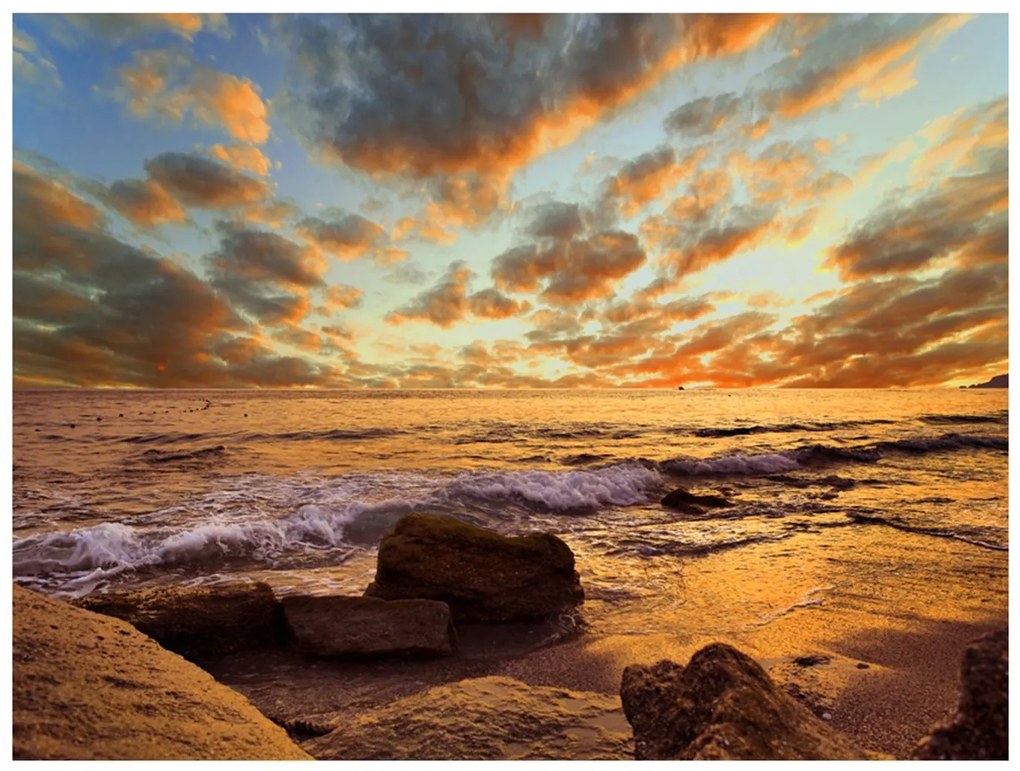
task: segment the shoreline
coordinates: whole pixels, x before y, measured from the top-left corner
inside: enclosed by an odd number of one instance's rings
[[[657,631],[642,632],[632,621],[649,609],[592,599],[582,607],[588,626],[570,639],[528,650],[528,640],[495,630],[488,644],[480,637],[454,658],[419,661],[312,661],[286,651],[244,652],[223,659],[208,668],[218,680],[240,691],[273,720],[347,721],[366,717],[404,700],[447,688],[469,678],[510,677],[535,689],[552,688],[603,696],[618,704],[621,672],[626,665],[669,659],[684,665],[694,651],[712,642],[727,642],[757,660],[776,682],[863,749],[905,758],[925,734],[957,706],[961,657],[967,644],[989,631],[1009,626],[1005,576],[1007,555],[959,543],[900,533],[885,542],[888,531],[870,530],[804,534],[802,548],[791,549],[789,543],[763,544],[684,561],[683,570],[685,601],[655,615]],[[882,584],[868,584],[864,575],[832,596],[816,602],[797,603],[798,586],[813,583],[812,564],[834,550],[846,550],[848,539],[872,550],[872,559],[846,564],[888,564]],[[927,599],[914,596],[916,578],[904,563],[889,562],[893,554],[915,560],[919,549],[925,548],[942,580]],[[787,580],[763,594],[779,599],[775,616],[765,623],[753,623],[748,608],[760,612],[764,600],[759,582],[782,574]],[[979,572],[982,561],[991,571],[984,596],[953,603],[969,591],[963,564]],[[787,564],[800,558],[801,574],[796,576]],[[802,667],[796,659],[822,660]],[[817,560],[801,558],[808,547]],[[502,729],[492,725],[493,737]]]

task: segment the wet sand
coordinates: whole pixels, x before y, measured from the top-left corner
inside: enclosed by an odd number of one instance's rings
[[[282,723],[309,722],[317,734],[336,726],[357,730],[351,721],[388,705],[390,719],[406,697],[469,678],[504,676],[535,686],[570,690],[573,698],[617,704],[622,668],[667,658],[684,664],[696,650],[713,641],[727,642],[755,658],[776,681],[799,696],[817,714],[865,748],[903,759],[926,732],[956,707],[960,661],[966,644],[985,632],[1008,625],[1008,553],[877,526],[855,526],[800,533],[782,542],[759,544],[681,560],[661,559],[642,562],[647,591],[616,597],[589,597],[582,610],[585,628],[555,645],[544,644],[550,629],[515,626],[463,633],[458,657],[427,661],[334,662],[309,660],[288,652],[247,652],[210,665],[213,675],[243,693],[265,714]],[[494,709],[488,731],[494,746],[485,757],[514,757],[512,730]],[[626,757],[618,734],[602,747],[587,746],[583,735],[572,749],[577,756]],[[430,727],[450,753],[458,746],[439,715]],[[579,572],[601,569],[582,553],[577,555]],[[324,740],[298,735],[314,756]],[[471,687],[454,691],[469,701]],[[537,711],[550,710],[548,698]],[[421,731],[422,717],[413,715]]]

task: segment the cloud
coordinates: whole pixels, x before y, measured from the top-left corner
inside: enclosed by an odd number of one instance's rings
[[[685,103],[669,114],[663,124],[667,131],[691,138],[700,138],[713,134],[721,129],[741,112],[742,100],[731,92],[712,97],[704,97]]]
[[[625,217],[632,217],[650,202],[658,199],[693,173],[706,154],[704,149],[695,150],[679,160],[671,147],[665,146],[644,154],[628,162],[617,173],[604,180],[602,188],[602,201],[621,209]]]
[[[531,307],[528,302],[519,302],[507,297],[494,288],[490,288],[474,293],[468,297],[468,308],[471,314],[479,318],[496,319],[503,319],[520,315],[529,311]]]
[[[55,38],[67,45],[73,45],[81,35],[97,36],[115,44],[121,44],[137,38],[167,32],[190,42],[201,30],[225,37],[229,36],[230,32],[226,16],[222,14],[158,13],[133,14],[129,13],[100,13],[96,14],[63,14],[46,21],[52,29]]]
[[[14,164],[14,257],[16,292],[13,344],[15,376],[38,383],[92,386],[102,385],[185,386],[253,382],[239,377],[209,352],[217,343],[244,332],[247,326],[221,296],[193,273],[171,261],[122,241],[108,233],[101,213],[63,185],[22,164]],[[272,356],[264,351],[265,362]]]
[[[474,274],[463,261],[456,261],[450,265],[446,273],[434,287],[421,293],[406,305],[388,314],[385,319],[388,323],[397,324],[414,320],[428,321],[443,328],[448,328],[472,315],[478,318],[503,319],[530,311],[530,304],[516,301],[506,297],[491,287],[469,295],[467,287]]]
[[[838,268],[841,279],[848,280],[890,274],[908,273],[934,266],[942,259],[952,259],[961,264],[971,265],[989,262],[1005,262],[1008,258],[1008,178],[1006,165],[982,173],[943,178],[922,194],[905,203],[889,203],[888,208],[878,210],[857,224],[848,236],[830,250],[825,266]]]
[[[237,140],[257,144],[263,144],[269,137],[268,106],[261,96],[259,87],[253,81],[213,69],[199,63],[184,54],[161,50],[136,52],[131,62],[117,69],[119,82],[112,92],[113,97],[125,103],[132,114],[138,117],[161,117],[180,122],[189,113],[197,124],[220,127]]]
[[[232,223],[219,223],[221,241],[218,250],[206,256],[205,261],[209,268],[212,286],[229,298],[235,305],[265,325],[298,324],[311,309],[310,291],[326,287],[322,277],[328,264],[317,248],[301,245],[275,233]]]
[[[166,223],[183,222],[187,220],[186,211],[166,190],[161,184],[151,179],[142,180],[127,179],[117,181],[105,188],[101,188],[99,194],[105,204],[139,227],[149,228]]]
[[[215,158],[240,172],[248,171],[263,176],[267,176],[272,166],[270,159],[256,146],[244,144],[235,144],[229,145],[217,144],[209,148],[210,154]]]
[[[63,89],[63,83],[56,65],[48,56],[44,55],[35,39],[23,31],[14,28],[12,37],[13,41],[13,83],[16,90],[31,89],[35,94],[42,90],[59,91]]]
[[[668,72],[692,61],[737,54],[754,46],[775,23],[774,17],[749,15],[695,16],[551,16],[522,37],[517,24],[499,16],[361,16],[329,18],[297,17],[282,25],[294,58],[288,91],[293,124],[309,144],[346,165],[366,172],[424,179],[469,174],[502,181],[534,158],[573,140],[578,134],[659,81]]]
[[[549,238],[557,240],[568,240],[580,234],[585,228],[580,208],[577,204],[568,204],[563,202],[553,201],[536,207],[528,212],[531,218],[530,222],[524,230],[530,236],[537,239]]]
[[[588,237],[561,241],[542,247],[533,244],[512,249],[496,258],[493,263],[492,272],[496,287],[510,292],[537,292],[541,287],[540,298],[553,305],[565,305],[613,295],[615,283],[644,264],[646,256],[634,234],[618,231],[601,231]]]
[[[388,323],[397,324],[413,320],[425,320],[443,328],[448,328],[465,318],[468,308],[466,287],[472,273],[461,260],[452,264],[442,279],[432,288],[420,294],[406,305],[386,315],[385,319]]]
[[[968,17],[910,15],[896,17],[873,15],[865,17],[838,18],[812,40],[804,52],[788,57],[765,74],[767,78],[781,81],[777,86],[758,92],[758,104],[784,118],[795,118],[819,109],[839,105],[850,92],[855,92],[860,100],[877,102],[897,95],[916,85],[913,74],[922,52],[968,21]]]
[[[144,166],[148,176],[184,205],[204,208],[225,209],[259,203],[268,197],[270,189],[266,183],[239,173],[220,163],[197,155],[178,153],[163,153],[145,162]]]
[[[303,237],[315,243],[324,250],[345,262],[372,255],[379,265],[386,265],[406,259],[407,253],[392,246],[388,236],[381,226],[357,214],[339,213],[336,217],[327,221],[316,217],[308,217],[300,221],[297,226],[297,232]]]
[[[641,232],[647,243],[660,253],[659,262],[670,269],[676,280],[701,271],[738,253],[756,247],[776,231],[778,221],[775,211],[769,208],[748,206],[732,206],[721,212],[707,213],[693,220],[681,219],[685,208],[671,209],[662,215],[649,218],[642,225]],[[685,206],[688,199],[679,199]]]
[[[363,293],[361,289],[344,284],[335,284],[328,287],[324,292],[324,305],[316,310],[323,315],[329,315],[336,311],[359,308],[363,303]]]

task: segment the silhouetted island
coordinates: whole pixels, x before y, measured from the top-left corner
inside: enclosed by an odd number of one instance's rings
[[[983,383],[975,384],[968,386],[962,386],[959,388],[1008,388],[1008,373],[992,377],[990,380]]]

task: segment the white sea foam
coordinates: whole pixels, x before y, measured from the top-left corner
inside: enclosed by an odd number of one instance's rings
[[[649,500],[650,492],[661,488],[662,480],[658,471],[636,463],[623,463],[596,469],[565,472],[530,471],[488,472],[471,472],[459,475],[446,492],[452,495],[483,499],[491,502],[508,501],[521,501],[553,512],[596,508],[608,505],[626,506]]]
[[[693,475],[710,474],[734,474],[779,473],[793,470],[800,467],[799,463],[785,454],[767,454],[726,456],[703,460],[676,460],[667,462],[667,469]]]

